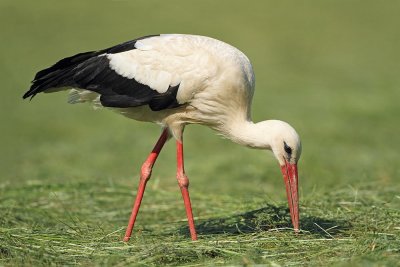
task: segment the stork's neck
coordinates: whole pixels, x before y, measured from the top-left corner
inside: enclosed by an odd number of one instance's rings
[[[254,148],[267,149],[271,149],[271,141],[273,133],[274,127],[273,120],[262,121],[257,123],[247,120],[243,120],[234,122],[227,126],[226,137],[238,144]]]

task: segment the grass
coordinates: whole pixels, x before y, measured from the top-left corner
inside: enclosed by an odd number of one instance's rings
[[[238,265],[396,266],[400,260],[400,193],[399,153],[400,77],[398,73],[400,39],[398,33],[398,2],[388,0],[385,5],[372,1],[261,1],[249,4],[236,1],[167,2],[147,1],[80,1],[58,2],[46,0],[17,2],[5,0],[0,2],[1,41],[0,46],[1,109],[0,168],[0,265],[10,266],[21,265],[106,265],[171,266]],[[174,177],[175,156],[173,143],[167,144],[158,161],[145,195],[132,240],[126,244],[121,242],[135,193],[140,166],[159,134],[158,126],[131,121],[106,110],[93,111],[86,105],[65,105],[66,94],[41,95],[30,102],[20,100],[35,72],[62,57],[81,51],[101,48],[142,35],[163,32],[194,33],[213,36],[233,44],[249,55],[256,71],[257,87],[253,107],[253,119],[279,118],[293,124],[302,137],[303,153],[299,166],[301,205],[301,234],[295,235],[291,228],[282,178],[275,161],[270,153],[240,147],[216,136],[211,130],[198,126],[190,126],[185,133],[186,170],[191,182],[190,189],[199,238],[196,242],[190,241],[181,197]]]
[[[151,265],[179,265],[260,264],[297,265],[302,264],[351,263],[360,265],[364,262],[381,264],[383,257],[386,264],[396,264],[399,259],[400,240],[398,236],[400,215],[398,211],[400,198],[397,187],[377,192],[375,184],[369,184],[362,188],[347,187],[329,194],[315,194],[302,200],[302,232],[295,236],[290,228],[287,207],[282,203],[270,203],[261,195],[238,199],[222,195],[204,195],[193,198],[196,209],[199,241],[190,241],[182,209],[176,208],[180,203],[172,189],[149,188],[148,195],[153,199],[144,203],[140,219],[131,242],[125,244],[121,241],[128,212],[121,203],[128,203],[131,197],[125,187],[106,183],[85,183],[51,184],[33,183],[2,192],[2,205],[8,208],[2,209],[0,251],[6,259],[3,263],[28,265],[68,264],[91,265],[124,265],[128,264]]]

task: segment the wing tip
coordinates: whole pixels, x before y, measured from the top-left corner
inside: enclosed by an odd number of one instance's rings
[[[22,97],[24,99],[28,98],[29,98],[29,96],[31,101],[37,93],[36,91],[36,87],[35,89],[30,88],[32,89],[30,89],[26,92],[24,94]]]

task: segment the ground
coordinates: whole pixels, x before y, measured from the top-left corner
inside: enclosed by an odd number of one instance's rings
[[[400,260],[400,193],[399,153],[400,77],[398,73],[400,59],[399,2],[390,1],[383,5],[374,1],[261,1],[252,4],[228,1],[203,1],[199,2],[169,1],[161,3],[154,1],[72,1],[66,2],[5,0],[0,3],[1,42],[0,47],[1,108],[0,171],[0,265],[13,266],[83,265],[184,266],[263,264],[269,266],[308,265],[327,266],[396,266]],[[301,233],[295,234],[291,228],[283,181],[279,168],[271,153],[244,148],[216,136],[214,132],[201,126],[189,126],[185,133],[185,160],[199,240],[193,243],[189,236],[184,208],[175,177],[175,151],[173,142],[168,143],[160,156],[147,189],[131,241],[125,244],[122,240],[136,191],[140,166],[161,132],[158,126],[129,120],[107,110],[94,110],[87,105],[66,105],[66,94],[39,95],[31,101],[23,101],[22,96],[36,72],[65,56],[84,51],[102,48],[143,35],[172,32],[193,33],[215,37],[235,45],[250,57],[256,72],[256,93],[252,109],[254,121],[277,118],[290,122],[298,131],[303,142],[303,154],[299,164]]]

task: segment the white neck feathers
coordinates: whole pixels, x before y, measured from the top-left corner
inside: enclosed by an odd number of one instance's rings
[[[271,130],[272,125],[267,123],[269,121],[258,122],[260,123],[254,123],[251,121],[243,120],[245,121],[238,121],[230,124],[225,132],[223,130],[224,136],[225,136],[234,142],[247,147],[263,149],[271,149],[271,136],[272,128]]]

